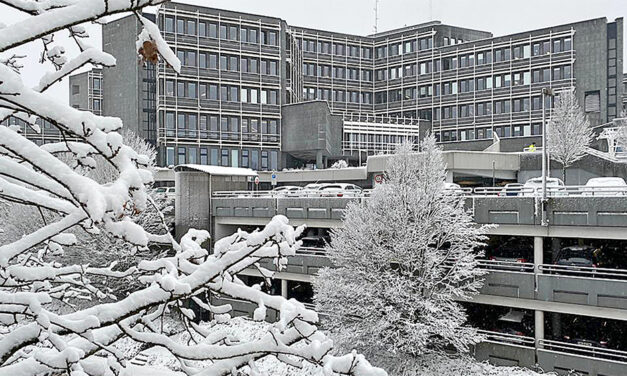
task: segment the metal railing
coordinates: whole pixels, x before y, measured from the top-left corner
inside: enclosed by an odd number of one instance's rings
[[[326,257],[326,252],[324,248],[310,247],[300,247],[297,251],[296,249],[296,254],[298,254],[310,256],[317,256]]]
[[[527,347],[534,348],[536,342],[533,337],[523,336],[486,330],[478,329],[477,331],[485,336],[487,341],[495,342],[497,343],[512,344]]]
[[[479,260],[478,263],[480,268],[492,270],[506,271],[513,272],[525,272],[529,273],[534,271],[534,264],[526,262],[505,261],[493,260]]]
[[[627,270],[621,269],[601,268],[565,265],[541,264],[537,268],[545,274],[552,274],[570,276],[610,279],[627,280]]]
[[[219,191],[213,193],[213,197],[230,198],[246,197],[253,198],[257,197],[270,198],[310,198],[314,197],[331,198],[358,198],[369,197],[372,191],[371,189],[365,189],[360,192],[343,191],[337,192],[325,192],[314,189],[305,189],[294,191]],[[471,197],[538,197],[542,196],[542,187],[478,187],[474,188],[466,187],[446,187],[445,191],[453,192],[462,196]],[[618,197],[627,196],[627,186],[559,186],[557,187],[547,187],[547,197]],[[337,193],[343,194],[337,197]]]
[[[623,362],[627,362],[627,351],[617,350],[592,345],[592,344],[571,343],[559,341],[542,339],[537,341],[538,348],[547,350],[556,351],[561,353],[605,359]]]

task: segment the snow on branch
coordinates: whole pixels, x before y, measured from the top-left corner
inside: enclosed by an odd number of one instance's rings
[[[175,358],[188,375],[228,375],[242,369],[256,369],[256,363],[270,357],[291,367],[308,363],[324,370],[324,375],[386,376],[356,352],[337,356],[333,352],[333,342],[317,329],[318,314],[297,301],[274,296],[244,284],[236,275],[245,269],[258,267],[261,259],[269,259],[281,268],[296,253],[303,228],[293,228],[285,217],[276,216],[263,229],[250,232],[240,231],[215,243],[211,252],[201,246],[210,242],[208,231],[191,229],[178,244],[171,236],[161,209],[168,204],[148,192],[153,180],[154,150],[142,140],[123,131],[120,119],[96,115],[59,103],[45,94],[46,89],[85,64],[114,66],[115,58],[82,42],[87,33],[80,24],[118,13],[139,11],[146,6],[160,4],[164,0],[0,0],[0,4],[21,10],[30,16],[7,27],[0,34],[0,53],[41,38],[43,42],[43,64],[53,63],[55,71],[45,74],[34,89],[25,85],[15,57],[0,64],[0,118],[15,115],[32,123],[39,117],[59,129],[62,141],[38,145],[11,127],[0,127],[0,211],[2,226],[20,225],[19,230],[0,233],[0,375],[67,374],[85,376],[114,376],[124,371],[133,352],[122,343],[134,343],[146,347],[161,347]],[[261,325],[269,308],[279,313],[280,321],[264,325],[260,336],[243,341],[212,331],[213,326],[229,323],[232,306],[214,304],[212,297],[229,297],[256,306],[253,323]],[[156,25],[137,14],[145,29],[139,38],[141,45],[153,44],[168,64],[178,71],[181,64],[162,38]],[[66,28],[81,52],[71,58],[55,38]],[[189,308],[192,301],[212,313],[210,327],[197,322],[196,312]],[[173,320],[190,341],[180,341],[165,331],[164,322]],[[129,263],[115,251],[120,249],[131,255],[147,255],[143,261]]]

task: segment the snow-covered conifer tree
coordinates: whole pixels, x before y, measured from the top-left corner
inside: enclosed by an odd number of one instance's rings
[[[331,355],[332,342],[317,330],[318,315],[300,303],[264,293],[254,286],[247,286],[235,276],[245,268],[256,267],[261,258],[277,259],[277,265],[284,265],[284,258],[294,254],[300,243],[296,239],[303,230],[289,225],[287,218],[278,215],[263,229],[249,233],[240,231],[215,243],[212,254],[200,246],[210,237],[206,230],[190,230],[177,244],[168,233],[154,234],[133,221],[135,216],[147,210],[149,203],[146,187],[153,181],[148,158],[125,145],[119,131],[123,125],[119,119],[99,116],[61,104],[44,93],[51,86],[86,64],[109,67],[116,63],[115,57],[85,43],[86,31],[81,24],[114,15],[134,12],[144,27],[137,44],[143,58],[154,63],[167,64],[176,74],[180,69],[180,63],[161,35],[156,25],[139,15],[143,7],[161,4],[164,0],[3,0],[0,12],[10,7],[24,13],[25,18],[0,28],[0,121],[11,115],[27,121],[35,132],[42,131],[35,122],[37,118],[45,120],[59,131],[61,141],[40,147],[11,127],[0,127],[0,199],[34,208],[42,216],[41,226],[0,245],[0,375],[42,375],[107,376],[136,374],[127,369],[126,354],[118,348],[121,340],[133,341],[148,347],[158,346],[177,359],[187,375],[226,375],[238,373],[258,375],[256,361],[269,356],[296,367],[306,362],[325,368],[325,374],[376,376],[387,374],[354,352],[340,356]],[[156,243],[169,245],[173,251],[170,256],[141,262],[135,267],[121,270],[112,259],[106,265],[66,264],[62,262],[64,247],[76,244],[80,240],[72,231],[77,229],[95,234],[105,234],[122,239],[131,247],[142,249]],[[212,306],[205,298],[208,294],[218,294],[258,305],[254,318],[261,321],[267,309],[279,311],[280,321],[267,327],[266,332],[246,341],[214,333],[211,326],[198,325],[187,303],[192,300],[212,313],[218,323],[229,320],[230,305]],[[59,303],[70,304],[77,299],[116,298],[91,281],[101,279],[135,278],[145,286],[116,301],[68,312],[58,311]],[[35,87],[26,86],[20,73],[24,59],[11,50],[38,39],[43,44],[42,63],[52,69]],[[181,323],[191,340],[182,343],[164,333],[163,319],[172,310],[179,312]],[[98,158],[107,162],[115,173],[98,181],[86,171],[96,166]],[[69,58],[67,43],[77,44],[79,53]],[[271,276],[270,272],[259,268],[264,275]]]
[[[421,153],[413,153],[411,144],[402,144],[389,159],[383,183],[375,187],[369,199],[349,204],[344,215],[344,226],[333,231],[327,252],[334,266],[322,269],[314,282],[315,300],[318,308],[327,318],[324,324],[342,349],[355,348],[394,374],[401,374],[412,369],[422,354],[438,351],[451,344],[462,353],[482,338],[476,330],[464,325],[466,318],[465,309],[456,301],[474,296],[482,285],[483,271],[477,268],[477,248],[483,240],[482,229],[477,227],[464,207],[464,200],[456,193],[445,189],[445,166],[442,155],[433,137],[429,135],[420,146]]]
[[[550,120],[547,126],[548,151],[551,159],[559,162],[562,166],[562,177],[565,183],[566,177],[566,169],[584,156],[592,140],[592,131],[590,124],[578,102],[574,91],[569,90],[561,93],[556,99],[555,106],[552,112]]]

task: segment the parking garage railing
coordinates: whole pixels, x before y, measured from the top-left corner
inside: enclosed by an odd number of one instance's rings
[[[534,272],[534,264],[526,262],[507,261],[491,260],[478,260],[479,267],[486,269],[493,270],[505,271],[526,272]]]
[[[555,351],[571,355],[584,356],[622,362],[627,364],[627,351],[612,349],[595,345],[588,341],[584,340],[573,340],[573,342],[569,342],[547,339],[541,339],[537,340],[532,337],[526,336],[479,329],[478,332],[484,335],[487,341],[495,342],[506,345],[512,345]]]
[[[542,349],[556,351],[569,354],[581,356],[586,356],[595,358],[599,358],[627,363],[627,351],[617,350],[593,345],[586,341],[582,340],[577,343],[572,343],[560,341],[544,339],[537,340],[537,348]]]
[[[367,189],[363,190],[359,193],[355,193],[347,191],[328,193],[305,189],[301,191],[284,192],[280,191],[219,191],[213,193],[213,197],[220,198],[332,198],[368,198],[373,190]],[[542,196],[542,187],[478,187],[474,188],[464,187],[448,187],[444,190],[467,197],[501,197],[505,198],[514,197],[538,197]],[[547,197],[616,197],[627,196],[627,186],[578,186],[569,186],[547,187]]]
[[[485,336],[486,340],[506,344],[513,344],[533,348],[535,347],[536,341],[533,337],[531,337],[506,333],[491,331],[479,329],[477,332]]]
[[[537,268],[545,274],[555,274],[562,275],[583,277],[627,280],[627,270],[619,269],[604,268],[564,265],[546,264],[542,264]]]

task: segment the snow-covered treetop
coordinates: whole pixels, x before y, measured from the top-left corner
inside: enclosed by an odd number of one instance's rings
[[[569,90],[561,93],[557,99],[549,122],[546,129],[548,142],[548,150],[552,159],[561,163],[565,169],[584,156],[592,140],[593,133],[590,123],[578,102],[574,91]]]

